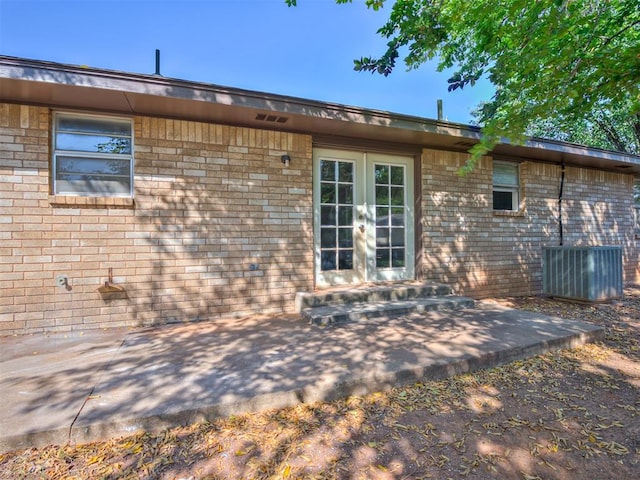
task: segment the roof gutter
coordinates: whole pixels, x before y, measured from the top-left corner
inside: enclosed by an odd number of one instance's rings
[[[209,108],[218,107],[222,109],[250,109],[274,112],[310,119],[316,122],[333,122],[337,121],[368,128],[374,127],[391,128],[414,136],[416,143],[430,144],[429,140],[442,136],[455,137],[463,141],[458,143],[467,147],[480,139],[481,133],[478,127],[451,122],[308,99],[164,77],[157,75],[131,73],[4,56],[0,56],[0,83],[4,80],[63,88],[73,89],[90,88],[125,96],[120,108],[132,114],[151,114],[135,107],[135,98],[155,98],[158,102],[170,100],[203,103]],[[514,145],[505,140],[497,149],[522,150],[525,154],[543,150],[561,156],[589,158],[614,167],[631,169],[630,173],[640,174],[640,156],[605,150],[539,138],[531,138],[522,145]],[[24,98],[6,98],[0,88],[0,101],[18,102],[29,100]]]

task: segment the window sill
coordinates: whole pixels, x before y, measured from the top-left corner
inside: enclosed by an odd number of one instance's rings
[[[493,214],[494,216],[503,217],[523,217],[526,215],[525,214],[524,210],[515,211],[505,210],[493,210]]]
[[[132,197],[89,197],[79,196],[57,195],[49,195],[49,204],[55,207],[73,207],[96,208],[112,207],[117,208],[135,208],[135,202]]]

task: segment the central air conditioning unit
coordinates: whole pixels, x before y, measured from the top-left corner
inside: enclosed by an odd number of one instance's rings
[[[543,293],[551,296],[593,302],[600,302],[623,297],[623,289],[622,248],[617,246],[577,247],[543,247]]]

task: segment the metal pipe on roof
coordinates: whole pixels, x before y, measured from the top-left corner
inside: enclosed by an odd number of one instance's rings
[[[157,49],[155,51],[155,75],[161,76],[160,69],[160,51],[161,50]]]

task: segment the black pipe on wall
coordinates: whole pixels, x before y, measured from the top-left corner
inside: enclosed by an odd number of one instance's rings
[[[559,236],[560,240],[559,245],[563,247],[563,228],[562,207],[563,193],[565,178],[565,165],[563,159],[561,166],[562,170],[561,171],[561,180],[558,200],[559,220]]]

